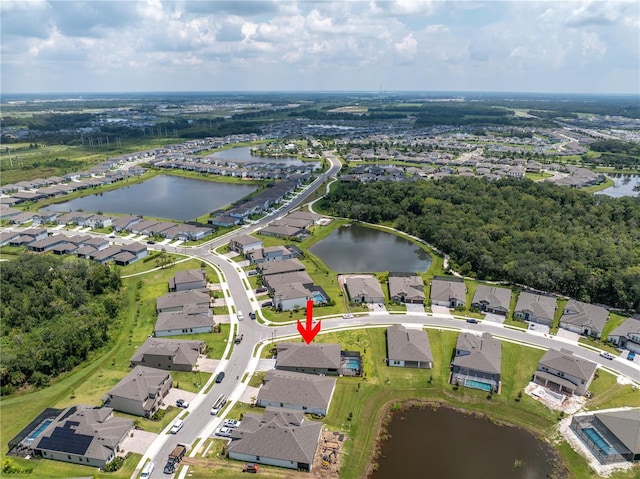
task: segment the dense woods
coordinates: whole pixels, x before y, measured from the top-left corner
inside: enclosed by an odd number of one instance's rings
[[[1,394],[7,394],[24,385],[43,386],[53,377],[72,368],[88,357],[90,352],[107,343],[110,325],[118,315],[122,298],[118,294],[121,284],[119,274],[107,266],[80,260],[63,259],[52,255],[34,255],[26,254],[13,261],[3,262],[0,268],[0,325],[2,353],[0,361]]]
[[[335,215],[368,222],[391,224],[401,230],[419,237],[450,255],[453,268],[464,274],[484,279],[503,280],[543,290],[565,294],[583,301],[602,303],[619,308],[638,310],[640,306],[640,201],[637,197],[611,198],[546,183],[509,179],[492,182],[476,178],[450,177],[435,181],[403,183],[388,182],[354,183],[341,183],[320,203],[323,209]]]

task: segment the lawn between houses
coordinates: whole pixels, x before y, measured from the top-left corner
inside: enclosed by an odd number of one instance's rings
[[[130,371],[130,359],[138,346],[144,342],[153,331],[156,318],[155,299],[166,292],[169,279],[179,270],[200,268],[200,261],[192,259],[167,268],[154,270],[146,274],[122,279],[125,294],[117,325],[112,330],[113,337],[107,346],[93,354],[92,359],[51,381],[51,385],[41,390],[17,392],[7,397],[0,398],[0,423],[3,444],[2,461],[6,459],[6,443],[47,407],[62,408],[77,404],[99,405],[103,396]],[[129,478],[139,461],[139,456],[125,460],[125,466],[116,473],[96,473],[96,468],[49,460],[28,460],[17,458],[10,458],[17,466],[33,467],[33,473],[26,475],[12,475],[13,477],[52,478],[83,476]],[[229,324],[223,324],[221,333],[189,335],[189,339],[202,339],[206,341],[210,357],[220,358],[228,340]],[[200,390],[194,383],[204,384],[212,374],[204,372],[171,372],[174,381],[180,388],[193,392]],[[181,410],[171,407],[160,422],[139,418],[140,427],[151,432],[160,432]],[[217,274],[207,266],[209,278],[217,282]],[[130,273],[127,266],[121,269],[124,276]],[[119,416],[138,418],[115,412]]]
[[[345,447],[346,454],[340,473],[341,478],[362,478],[373,459],[376,441],[383,419],[399,404],[405,402],[435,402],[477,413],[486,414],[494,420],[523,427],[540,437],[552,438],[573,478],[598,477],[589,470],[585,460],[571,449],[554,429],[560,415],[524,394],[518,395],[529,382],[544,351],[506,342],[502,342],[502,393],[488,396],[486,392],[461,387],[457,389],[448,384],[450,362],[458,333],[450,331],[427,329],[434,359],[434,370],[424,370],[386,367],[383,360],[386,356],[385,328],[369,329],[323,334],[316,337],[317,342],[340,342],[342,349],[358,350],[363,354],[365,378],[339,378],[329,413],[325,421],[328,428],[346,433],[350,438]],[[586,406],[599,409],[622,406],[640,406],[640,394],[629,386],[619,385],[611,374],[599,371],[591,387],[594,397]],[[632,471],[616,473],[610,477],[620,479],[637,477],[638,467]]]

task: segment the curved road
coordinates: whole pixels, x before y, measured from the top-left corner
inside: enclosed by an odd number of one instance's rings
[[[176,435],[160,434],[141,461],[140,468],[148,457],[156,462],[156,468],[152,478],[168,477],[161,473],[169,453],[178,443],[192,444],[198,438],[203,439],[212,435],[224,417],[214,417],[210,415],[211,405],[220,394],[225,394],[231,403],[240,397],[257,365],[257,358],[252,357],[257,345],[266,344],[275,337],[280,338],[288,336],[294,338],[298,336],[295,323],[266,325],[259,321],[253,321],[248,318],[249,311],[255,311],[260,315],[258,302],[242,269],[234,262],[213,253],[215,249],[228,243],[229,239],[234,236],[253,233],[275,219],[298,207],[327,179],[339,171],[341,162],[330,152],[324,152],[325,157],[331,162],[331,168],[316,179],[309,187],[286,206],[250,225],[198,247],[188,248],[189,255],[205,261],[219,271],[228,304],[243,312],[246,319],[239,322],[233,313],[231,323],[243,337],[242,343],[234,346],[229,359],[223,359],[217,371],[224,370],[226,375],[224,382],[208,387],[214,380],[215,374],[200,394],[191,402],[183,429]],[[640,384],[640,366],[620,358],[607,360],[599,356],[599,352],[580,346],[575,342],[526,330],[515,330],[491,321],[483,321],[472,325],[448,315],[374,313],[347,320],[340,317],[335,319],[324,318],[323,331],[381,326],[397,323],[421,325],[427,327],[490,333],[501,339],[543,348],[564,348],[583,358],[594,362],[614,373]],[[187,248],[165,246],[166,251],[186,254]],[[195,455],[196,450],[192,450],[190,455]],[[138,468],[132,477],[138,473]]]

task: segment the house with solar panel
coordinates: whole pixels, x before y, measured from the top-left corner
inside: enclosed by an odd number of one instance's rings
[[[83,405],[77,405],[66,408],[52,421],[47,426],[33,442],[31,447],[35,455],[43,458],[97,467],[102,468],[114,459],[121,448],[122,443],[130,434],[134,427],[133,420],[113,416],[113,409],[108,407],[95,407]]]

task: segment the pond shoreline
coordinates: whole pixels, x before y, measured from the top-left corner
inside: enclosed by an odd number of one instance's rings
[[[536,438],[539,442],[547,447],[552,456],[549,460],[552,464],[553,470],[551,477],[555,479],[566,479],[570,477],[569,471],[561,455],[550,441],[536,432],[525,427],[519,426],[487,414],[451,405],[445,402],[434,400],[423,400],[414,399],[402,401],[392,400],[384,404],[373,426],[377,431],[372,455],[363,478],[372,479],[379,466],[378,461],[382,453],[382,449],[385,442],[390,439],[387,428],[396,414],[405,412],[411,409],[419,409],[430,408],[435,411],[441,408],[477,418],[486,419],[501,427],[516,428],[529,434]]]

